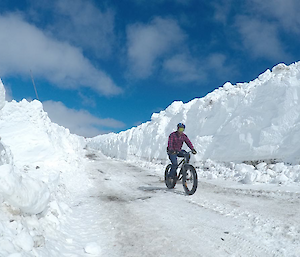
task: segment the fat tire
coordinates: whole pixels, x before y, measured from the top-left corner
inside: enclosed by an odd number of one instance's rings
[[[182,179],[184,191],[185,191],[187,195],[192,195],[196,192],[198,184],[197,174],[195,169],[192,165],[188,164],[185,164],[182,168]],[[192,178],[192,188],[190,189],[187,185],[187,175],[189,172]]]
[[[172,165],[170,164],[168,165],[167,166],[165,170],[165,183],[167,187],[167,188],[172,189],[175,187],[177,180],[171,179],[168,177],[168,175]]]

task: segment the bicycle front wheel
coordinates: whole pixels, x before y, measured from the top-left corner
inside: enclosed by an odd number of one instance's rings
[[[182,168],[182,172],[183,176],[182,177],[183,187],[187,195],[193,195],[195,192],[197,188],[198,184],[197,174],[195,169],[192,165],[188,164],[185,164]]]
[[[168,176],[169,173],[171,169],[171,164],[170,164],[166,167],[165,172],[165,183],[167,187],[167,188],[171,189],[175,187],[177,180],[178,179],[173,179]]]

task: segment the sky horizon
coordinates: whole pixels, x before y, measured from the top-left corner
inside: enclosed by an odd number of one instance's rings
[[[0,77],[6,89],[7,100],[37,99],[30,76],[33,76],[39,98],[52,121],[69,129],[73,133],[87,137],[92,137],[100,134],[125,130],[150,120],[152,113],[162,111],[174,101],[187,102],[195,98],[202,97],[229,81],[233,84],[251,81],[266,70],[280,63],[290,64],[299,61],[300,57],[299,43],[300,39],[300,2],[295,0],[261,2],[257,0],[215,0],[211,1],[191,0],[155,0],[150,3],[144,0],[112,1],[55,0],[50,2],[45,0],[37,1],[29,0],[21,2],[14,0],[3,0],[0,4]]]

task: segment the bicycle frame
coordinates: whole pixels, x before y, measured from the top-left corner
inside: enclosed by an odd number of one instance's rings
[[[186,159],[186,157],[180,157],[178,158],[183,158],[179,163],[177,166],[176,171],[180,166],[181,165],[180,171],[177,177],[178,177],[178,180],[181,180],[182,178],[182,168],[184,164],[188,163]],[[190,154],[188,155],[190,155],[191,151],[190,151],[186,153]]]

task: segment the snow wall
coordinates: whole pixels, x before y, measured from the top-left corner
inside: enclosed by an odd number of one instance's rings
[[[166,163],[168,159],[166,152],[167,143],[169,134],[176,129],[176,125],[180,122],[186,123],[186,133],[199,153],[194,156],[196,162],[208,159],[219,161],[231,161],[235,162],[265,160],[277,160],[293,162],[298,162],[300,155],[300,61],[288,66],[280,63],[271,70],[266,71],[253,81],[234,85],[228,82],[203,98],[198,98],[186,103],[178,101],[171,104],[166,110],[153,114],[150,121],[117,134],[113,133],[98,136],[89,140],[88,146],[99,150],[108,156],[129,160],[136,160],[141,159],[154,162]]]
[[[35,100],[31,102],[24,100],[19,103],[15,101],[9,102],[5,102],[5,89],[0,79],[0,183],[0,202],[5,201],[24,213],[31,214],[35,214],[40,213],[46,209],[50,202],[54,200],[55,194],[62,173],[66,173],[72,169],[70,176],[74,176],[74,167],[80,169],[81,162],[81,155],[83,158],[83,148],[85,144],[84,138],[70,134],[69,130],[51,122],[47,114],[43,111],[43,107],[40,102]]]

